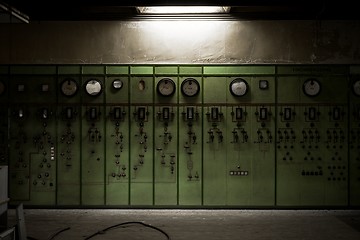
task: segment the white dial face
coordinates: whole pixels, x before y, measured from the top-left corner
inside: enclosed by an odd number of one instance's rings
[[[318,81],[315,79],[309,79],[304,82],[303,89],[304,93],[308,96],[316,96],[320,93],[321,87],[319,81]]]
[[[197,80],[192,78],[188,78],[184,80],[181,86],[181,90],[183,94],[190,97],[194,96],[198,94],[200,90],[200,86]]]
[[[115,79],[112,83],[113,88],[116,89],[121,89],[123,85],[123,84],[122,80],[118,79]]]
[[[353,85],[353,91],[355,95],[360,96],[360,80],[358,80],[354,82]]]
[[[102,90],[102,86],[100,82],[98,81],[100,80],[93,79],[89,80],[86,84],[85,89],[88,94],[92,96],[96,96],[100,94]]]
[[[75,80],[71,79],[66,79],[66,80],[62,82],[61,87],[61,92],[66,96],[70,96],[68,97],[75,95],[78,89],[78,86]]]
[[[157,85],[157,89],[158,93],[164,96],[170,96],[174,94],[176,88],[175,83],[172,79],[168,78],[164,78],[160,80]]]
[[[244,79],[238,78],[236,79],[234,79],[230,84],[230,92],[235,96],[243,96],[247,93],[248,89],[248,87],[247,83]]]

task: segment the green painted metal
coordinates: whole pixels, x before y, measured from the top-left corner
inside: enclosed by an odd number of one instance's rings
[[[309,65],[299,64],[297,65],[281,65],[276,67],[277,71],[277,74],[284,75],[314,75],[312,76],[321,75],[334,75],[341,74],[339,75],[348,74],[349,70],[349,66],[343,65]]]
[[[41,66],[35,65],[13,65],[15,66],[10,66],[10,74],[30,75],[55,75],[56,73],[56,66],[52,66],[52,65],[49,66],[45,65]]]
[[[153,205],[154,201],[154,187],[153,183],[154,179],[154,116],[153,102],[154,86],[154,81],[152,77],[139,77],[135,76],[130,79],[130,99],[132,104],[130,107],[131,120],[132,124],[130,130],[130,200],[130,205],[135,205],[144,206]]]
[[[178,194],[177,193],[178,157],[178,118],[177,97],[176,90],[171,96],[162,96],[158,94],[155,95],[154,118],[155,118],[154,123],[154,205],[163,205],[168,206],[173,205],[177,205]],[[160,81],[164,77],[156,77],[154,85],[154,92],[157,93],[157,87]],[[165,69],[161,69],[162,72],[168,72],[177,71],[177,67],[175,68]],[[178,87],[177,78],[171,77],[165,77],[167,78],[171,78]],[[155,72],[159,72],[159,68],[155,68]]]
[[[360,66],[356,65],[350,65],[349,68],[349,74],[351,75],[355,75],[355,76],[360,74]]]
[[[227,175],[227,205],[234,206],[273,206],[275,202],[275,189],[274,180],[275,176],[274,159],[275,154],[274,149],[274,142],[273,138],[275,134],[274,127],[274,108],[272,105],[275,100],[275,81],[274,77],[250,77],[242,77],[248,83],[249,91],[244,96],[238,97],[233,96],[228,89],[227,94],[228,103],[227,112],[227,130],[228,134],[227,143],[227,167],[226,171]],[[264,89],[259,88],[259,81],[268,81],[268,88]],[[266,111],[267,116],[262,119],[259,117],[260,111]],[[226,86],[230,86],[231,81],[237,77],[228,77]]]
[[[87,75],[97,75],[104,74],[105,72],[105,67],[102,65],[85,65],[83,66],[82,67],[82,74]]]
[[[68,74],[75,75],[80,75],[81,73],[81,66],[73,65],[65,65],[61,66],[58,66],[58,69],[57,70],[59,75],[70,75]]]
[[[127,65],[123,66],[106,66],[106,74],[114,75],[113,74],[125,75],[129,74],[129,66],[125,66]]]
[[[56,201],[56,189],[57,185],[56,172],[57,161],[56,150],[56,110],[55,106],[56,100],[56,89],[55,82],[53,77],[42,77],[24,76],[20,78],[13,78],[10,87],[11,91],[15,88],[14,95],[19,95],[19,99],[11,97],[13,103],[10,107],[9,112],[11,117],[9,142],[9,154],[11,159],[9,163],[9,168],[12,173],[9,185],[11,199],[15,202],[25,202],[32,205],[55,205]],[[26,87],[18,89],[19,84],[26,84]],[[42,87],[44,83],[47,87]]]
[[[0,163],[9,163],[9,181],[10,197],[13,204],[21,202],[28,206],[141,207],[226,207],[230,208],[247,207],[355,207],[360,205],[360,163],[359,159],[360,99],[352,90],[354,82],[359,79],[360,67],[356,65],[192,65],[165,64],[153,65],[90,65],[28,65],[0,66],[0,81],[5,87],[0,96]],[[188,78],[194,78],[200,83],[200,93],[192,97],[184,96],[180,86]],[[248,91],[244,96],[236,97],[230,93],[230,84],[236,77],[247,81]],[[167,96],[160,95],[156,87],[162,78],[171,78],[176,86],[174,94]],[[320,81],[321,92],[312,98],[303,93],[303,83],[311,78]],[[102,93],[96,96],[85,93],[85,84],[90,78],[101,81]],[[61,91],[62,82],[72,78],[77,84],[77,91],[74,96],[66,96]],[[122,83],[119,88],[112,87],[115,80]]]
[[[359,152],[360,146],[360,96],[355,95],[353,91],[349,91],[349,109],[348,113],[349,117],[349,137],[348,135],[349,143],[349,197],[349,201],[351,206],[360,206],[360,150]],[[349,79],[351,88],[355,81],[360,80],[360,68],[351,68],[352,74]]]
[[[133,75],[152,75],[154,73],[154,69],[153,66],[130,66],[130,74]]]
[[[8,74],[9,72],[9,67],[7,66],[0,66],[0,74]]]
[[[183,76],[186,75],[191,76],[195,76],[202,75],[203,68],[201,67],[203,66],[179,66],[179,75]]]
[[[178,67],[176,66],[156,66],[154,72],[157,75],[177,75],[178,71]]]
[[[226,179],[226,163],[227,159],[226,144],[227,135],[226,126],[226,107],[222,106],[226,101],[226,93],[227,89],[226,82],[226,78],[222,77],[206,77],[203,81],[204,90],[203,101],[210,104],[209,106],[203,107],[203,204],[209,206],[220,205],[226,205]]]
[[[306,74],[316,71],[316,75],[282,76],[278,78],[277,136],[277,205],[282,206],[346,206],[348,202],[348,166],[347,135],[348,131],[347,122],[348,108],[346,103],[348,86],[346,77],[339,75],[330,75],[324,69],[328,70],[329,68],[304,67]],[[302,87],[305,81],[310,78],[317,79],[321,84],[321,90],[319,95],[311,97],[304,94]],[[318,74],[322,72],[326,72],[326,76]]]
[[[98,96],[94,96],[84,93],[82,96],[82,108],[81,113],[82,117],[81,144],[81,205],[105,205],[105,190],[104,186],[105,182],[105,140],[104,123],[106,114],[103,105],[105,93],[103,90]],[[97,79],[101,84],[103,89],[105,84],[103,77],[86,76],[82,78],[82,86],[85,86],[85,83],[91,79]]]
[[[201,206],[203,201],[202,194],[202,182],[203,177],[202,170],[202,113],[202,109],[201,105],[202,101],[201,95],[202,91],[202,82],[200,77],[188,76],[195,79],[200,83],[200,94],[192,97],[185,97],[179,89],[179,100],[178,119],[179,128],[178,135],[179,139],[178,150],[179,161],[178,166],[178,204],[181,206]],[[180,77],[179,82],[179,86],[180,86],[187,77]]]
[[[58,92],[57,123],[57,201],[57,205],[80,205],[81,195],[81,143],[82,139],[81,134],[81,123],[82,119],[80,91],[77,91],[76,96],[67,96],[63,94],[59,87]],[[60,86],[69,79],[69,76],[58,76],[58,86]],[[70,76],[77,84],[79,89],[81,85],[81,80],[79,76]],[[76,69],[80,71],[80,67],[68,69],[66,71],[68,73],[74,73]],[[61,72],[65,74],[65,73],[65,70]]]
[[[130,177],[129,156],[130,149],[129,142],[130,137],[129,132],[129,119],[133,116],[129,109],[128,103],[129,99],[129,78],[126,76],[113,76],[106,79],[106,102],[108,105],[106,108],[106,121],[105,125],[106,131],[106,170],[105,177],[106,205],[129,205],[129,181]],[[114,80],[122,82],[122,87],[117,89],[113,88],[113,82]]]
[[[268,75],[275,74],[275,67],[273,66],[204,66],[203,69],[203,74],[206,75],[237,75],[241,74],[246,75],[253,75],[254,73],[260,75]]]

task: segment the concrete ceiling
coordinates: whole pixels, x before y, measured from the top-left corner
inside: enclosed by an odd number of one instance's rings
[[[249,20],[324,20],[360,20],[360,15],[357,9],[354,5],[353,1],[345,0],[337,2],[321,0],[255,0],[221,1],[201,0],[183,1],[175,0],[152,1],[138,0],[82,0],[78,1],[42,0],[29,0],[25,1],[21,0],[0,0],[0,3],[6,4],[14,8],[28,16],[30,21],[45,21],[108,20],[120,20],[137,18],[141,18],[136,11],[135,6],[153,6],[176,5],[214,5],[231,6],[231,11],[226,17]]]

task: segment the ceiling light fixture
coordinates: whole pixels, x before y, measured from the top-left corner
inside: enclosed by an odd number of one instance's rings
[[[157,6],[155,7],[136,7],[137,11],[141,14],[214,14],[229,13],[230,9],[230,7],[218,6]]]
[[[0,23],[29,23],[29,16],[23,13],[11,6],[7,4],[0,2]]]

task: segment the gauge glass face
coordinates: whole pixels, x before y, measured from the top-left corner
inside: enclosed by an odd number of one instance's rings
[[[18,92],[25,92],[25,85],[23,84],[18,84],[17,88]]]
[[[160,80],[157,85],[157,90],[160,95],[165,96],[170,96],[174,94],[176,89],[175,83],[172,79],[168,78],[164,78]]]
[[[303,90],[304,94],[311,97],[316,96],[320,93],[321,87],[320,82],[318,80],[314,79],[309,79],[305,81],[303,85]]]
[[[193,78],[188,78],[184,80],[181,86],[181,90],[183,94],[189,97],[196,96],[200,91],[200,86],[197,80]]]
[[[230,91],[232,95],[237,96],[243,96],[247,93],[248,89],[248,85],[246,81],[244,79],[238,78],[236,79],[234,79],[230,84]]]
[[[269,88],[269,84],[267,80],[260,80],[259,83],[259,88],[262,89],[268,89]]]
[[[139,91],[144,91],[146,86],[145,83],[145,81],[144,80],[140,80],[138,84],[138,87]]]
[[[76,93],[78,89],[78,86],[76,81],[72,79],[66,79],[66,80],[62,82],[61,87],[61,92],[66,96],[74,96]]]
[[[1,80],[0,83],[0,97],[5,91],[5,85]]]
[[[99,80],[96,79],[92,79],[86,82],[85,89],[88,94],[92,96],[97,96],[101,93],[102,89],[102,86]]]
[[[116,89],[121,89],[123,85],[123,84],[122,80],[118,79],[115,79],[112,83],[113,88]]]
[[[360,96],[360,80],[358,80],[354,82],[353,85],[353,91],[356,96]]]

